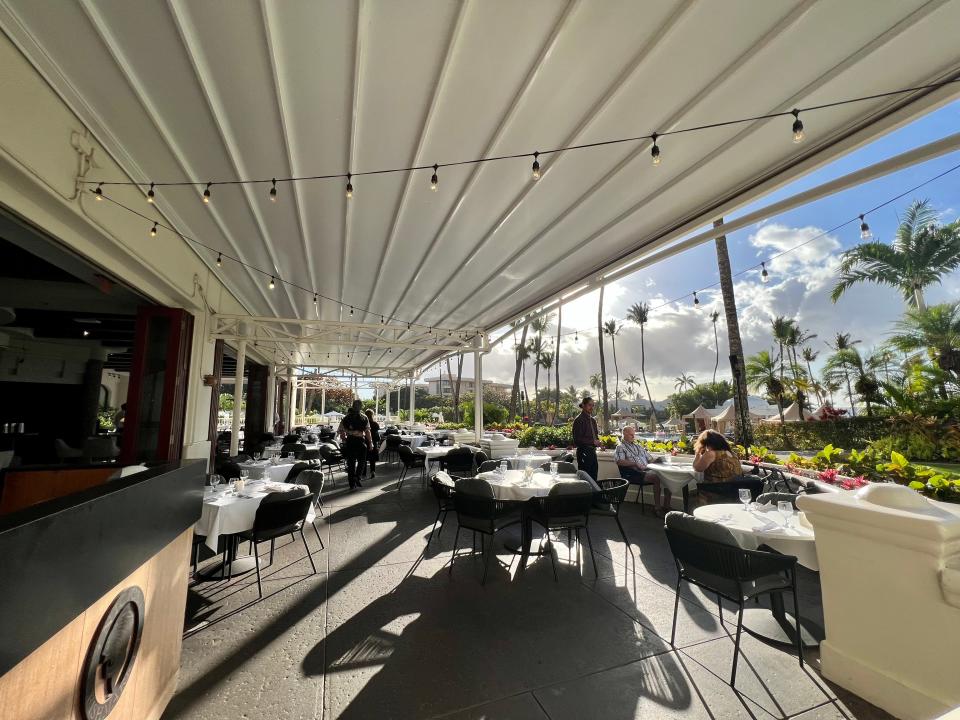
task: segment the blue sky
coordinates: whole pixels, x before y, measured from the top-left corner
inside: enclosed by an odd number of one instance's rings
[[[895,290],[873,286],[856,287],[835,304],[829,299],[840,254],[860,241],[858,224],[853,224],[770,263],[771,281],[763,286],[758,271],[737,278],[734,285],[746,353],[770,347],[769,320],[775,313],[795,318],[801,326],[819,335],[810,346],[822,352],[817,367],[828,354],[824,341],[836,332],[848,332],[862,341],[865,350],[881,343],[903,311],[904,303]],[[753,265],[779,251],[813,237],[960,163],[959,151],[895,173],[782,214],[727,236],[733,272]],[[660,400],[673,391],[674,378],[684,371],[702,382],[712,379],[717,351],[709,318],[710,310],[722,308],[717,290],[701,292],[701,310],[694,311],[690,297],[655,312],[646,334],[646,370],[652,396]],[[623,319],[630,304],[645,300],[653,307],[718,281],[714,244],[709,242],[637,272],[607,287],[604,311],[609,318]],[[925,116],[821,168],[738,211],[733,218],[793,194],[956,132],[960,124],[959,100]],[[579,343],[565,335],[561,359],[561,385],[586,387],[589,375],[599,369],[595,326],[597,294],[592,294],[564,306],[564,333],[579,328]],[[948,222],[960,217],[960,170],[867,217],[876,240],[890,242],[898,223],[897,215],[915,198],[927,198]],[[639,372],[639,329],[625,323],[617,344],[620,377]],[[511,383],[514,363],[506,343],[485,358],[485,377]],[[960,299],[960,277],[955,274],[927,292],[928,304]],[[721,361],[718,379],[726,376],[726,329],[721,320],[719,328]],[[614,372],[608,345],[607,360],[612,391]],[[463,373],[472,375],[472,360],[466,361]]]

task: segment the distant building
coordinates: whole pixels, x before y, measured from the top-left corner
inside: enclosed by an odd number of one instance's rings
[[[451,377],[442,373],[438,376],[425,378],[428,388],[429,395],[451,395],[456,381],[456,376]],[[476,387],[474,378],[470,377],[461,377],[460,391],[461,395],[475,392]],[[508,392],[512,392],[512,385],[485,380],[484,379],[483,384],[485,391],[492,390],[500,390]]]

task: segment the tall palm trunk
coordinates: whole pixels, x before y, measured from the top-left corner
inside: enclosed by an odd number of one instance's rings
[[[848,396],[850,404],[851,415],[855,417],[856,415],[856,410],[854,401],[852,391],[848,369],[844,366],[844,375],[848,392]]]
[[[601,380],[601,384],[603,415],[603,431],[606,435],[609,431],[609,410],[606,375],[605,370],[605,361],[603,333],[603,307],[604,293],[605,287],[601,285],[598,304],[598,336]]]
[[[560,359],[561,332],[562,322],[562,303],[558,303],[557,334],[557,340],[555,354],[555,387],[554,410],[554,424],[559,415],[560,397],[560,369],[559,371]]]
[[[447,379],[449,386],[450,384],[451,396],[451,408],[453,417],[452,422],[457,422],[458,410],[453,399],[453,391],[451,366],[450,361],[450,357],[446,357]],[[442,387],[442,376],[441,378],[441,389]]]
[[[715,386],[717,381],[716,379],[719,363],[719,347],[717,327],[716,321],[714,319],[713,325],[714,329],[716,357],[715,362],[715,368],[713,374],[713,385]]]
[[[811,380],[812,384],[814,380],[811,363],[807,359],[806,363],[808,371],[808,374]],[[814,388],[816,393],[819,405],[821,406],[824,404],[823,399],[819,390],[815,386]]]
[[[614,395],[615,403],[615,411],[619,411],[619,403],[620,399],[619,386],[619,374],[615,340],[615,335],[611,335],[611,339],[615,369],[615,391]]]
[[[522,370],[523,392],[526,407],[524,413],[526,417],[531,417],[530,400],[527,384],[526,367],[526,358],[522,362]],[[524,405],[521,402],[521,407]]]
[[[657,422],[657,416],[656,411],[649,388],[645,373],[645,343],[644,324],[640,324],[641,336],[641,374],[643,381],[647,398],[650,406],[651,414],[651,426],[655,426]]]
[[[730,263],[725,235],[719,235],[715,240],[717,258],[728,338],[728,342],[734,390],[734,402],[736,418],[736,437],[739,443],[747,447],[753,442],[752,428],[749,416],[748,396],[744,357],[734,293]],[[714,227],[721,227],[723,223],[722,218],[714,223]]]
[[[516,417],[516,412],[520,394],[520,377],[523,364],[521,354],[516,348],[525,346],[528,326],[525,324],[522,331],[521,340],[519,345],[515,344],[515,352],[516,358],[515,373],[511,398],[509,418],[512,420]],[[522,404],[521,406],[521,415],[522,413]]]
[[[791,365],[791,370],[794,377],[794,381],[796,390],[796,398],[799,414],[799,419],[802,423],[805,419],[803,405],[804,395],[799,386],[799,364],[796,349],[796,345],[791,345],[789,349],[792,360]]]
[[[460,409],[460,402],[461,384],[464,355],[461,352],[458,356],[457,368],[458,366],[456,382],[453,387],[453,399],[455,411],[456,422],[461,422]]]
[[[534,385],[535,407],[535,419],[541,419],[541,404],[538,390],[539,372],[540,368],[539,357],[534,357],[535,373]]]

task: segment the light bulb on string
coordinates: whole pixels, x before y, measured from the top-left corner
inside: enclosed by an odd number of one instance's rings
[[[769,273],[765,266],[765,262],[761,263],[762,268],[761,275],[761,279],[763,283],[769,283]]]
[[[269,197],[271,201],[275,203],[277,200],[277,194],[276,181],[275,177],[272,181],[272,186],[269,192]]]
[[[861,214],[859,217],[861,222],[860,227],[860,237],[865,240],[870,239],[873,235],[871,231],[869,226],[865,220],[865,216]]]
[[[313,303],[315,307],[318,305],[318,298],[317,294],[314,294],[313,299]]]
[[[147,202],[153,204],[155,200],[155,190],[154,192],[155,183],[151,182],[147,195]]]
[[[693,293],[693,301],[695,309],[699,309],[700,303],[697,292],[695,290]]]
[[[658,133],[654,132],[651,137],[653,144],[651,148],[651,152],[652,164],[657,167],[661,162],[661,152],[657,142],[658,137],[659,137]]]
[[[353,196],[352,174],[348,172],[347,177],[347,183],[345,193],[346,199],[351,199]]]
[[[158,223],[154,222],[149,234],[152,238],[157,236],[158,228]]]
[[[535,181],[539,180],[541,176],[541,171],[539,161],[538,162],[539,151],[535,151],[533,156],[534,160],[532,166],[532,179]]]
[[[217,267],[222,267],[222,255],[219,251],[218,253],[216,263]]]
[[[211,193],[210,189],[212,185],[212,182],[208,182],[202,196],[203,201],[205,204],[209,204],[211,197]]]
[[[102,182],[97,185],[94,191],[95,196],[97,201],[102,201],[103,199]]]
[[[436,192],[438,188],[438,177],[437,173],[439,165],[435,164],[433,166],[433,173],[431,177],[430,184],[430,190]]]
[[[354,309],[351,305],[350,308],[349,312],[350,316],[353,316],[354,314]]]
[[[270,279],[269,286],[268,284],[269,289],[273,290],[275,287],[275,281],[274,276],[271,276]]]
[[[804,126],[799,117],[799,110],[795,109],[791,111],[795,118],[792,126],[793,138],[793,142],[796,144],[802,142],[805,136]]]

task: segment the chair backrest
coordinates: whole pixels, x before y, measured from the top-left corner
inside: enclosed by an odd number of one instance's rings
[[[473,452],[468,448],[456,448],[448,452],[444,459],[444,463],[449,471],[456,472],[472,472],[474,466],[473,461]]]
[[[317,448],[310,448],[298,453],[298,458],[306,461],[315,460],[319,460],[321,456],[320,450]]]
[[[616,504],[623,502],[629,485],[629,481],[618,478],[601,480],[597,483],[603,488],[600,499],[604,502]]]
[[[289,491],[283,492],[270,493],[262,499],[255,516],[253,529],[255,533],[262,533],[296,524],[305,521],[314,498],[313,493],[307,493],[301,488],[294,488]]]
[[[298,462],[293,465],[284,481],[287,483],[299,482],[298,478],[302,473],[303,471],[307,470],[312,466],[307,462]]]
[[[476,451],[473,455],[473,461],[476,467],[480,465],[488,460],[488,457],[485,452],[481,451]]]
[[[290,433],[284,436],[282,443],[283,445],[297,443],[300,441],[299,435]]]
[[[568,518],[576,516],[582,516],[585,522],[594,501],[594,487],[589,483],[582,480],[562,480],[553,486],[546,497],[542,499],[544,513],[550,518]]]
[[[488,482],[480,478],[464,478],[457,482],[453,496],[456,512],[460,515],[484,519],[488,518],[492,520],[496,511],[496,502],[492,488]]]
[[[401,445],[397,448],[401,462],[408,468],[412,467],[416,462],[416,458],[412,449],[407,445]]]
[[[308,469],[304,469],[297,477],[297,483],[308,486],[312,494],[319,496],[323,490],[325,476],[322,470]]]
[[[238,455],[232,456],[229,459],[230,462],[241,463],[249,461],[251,458],[248,454],[244,453],[239,453]]]
[[[587,472],[583,470],[579,470],[576,474],[577,480],[583,482],[588,483],[592,488],[595,492],[600,492],[602,489],[596,481]]]
[[[496,470],[499,466],[500,462],[497,460],[488,460],[481,463],[478,467],[478,473],[490,472]]]
[[[237,463],[227,461],[218,466],[217,470],[217,474],[221,475],[224,479],[229,480],[236,479],[241,477],[241,469]]]
[[[780,502],[790,502],[795,510],[796,508],[796,501],[798,496],[792,493],[776,492],[766,492],[768,493],[763,493],[757,497],[756,502],[761,505],[768,504],[775,506]]]
[[[781,470],[774,468],[764,468],[758,473],[764,482],[762,493],[781,493],[796,494],[802,489],[804,484],[801,480],[786,476]]]
[[[398,434],[391,434],[389,435],[385,435],[386,448],[392,450],[397,450],[401,444],[401,440]]]
[[[301,443],[298,442],[294,443],[284,443],[281,447],[281,456],[285,457],[290,454],[294,454],[298,452],[302,452],[306,450],[306,446]]]
[[[752,500],[756,500],[763,490],[764,482],[760,477],[748,475],[743,475],[728,481],[698,484],[698,490],[703,494],[716,497],[731,503],[739,503],[739,490],[745,488],[750,490]]]
[[[546,471],[549,471],[550,467],[553,462],[557,463],[558,474],[567,475],[575,475],[578,471],[575,465],[570,462],[555,460],[555,461],[546,462],[540,468]]]

